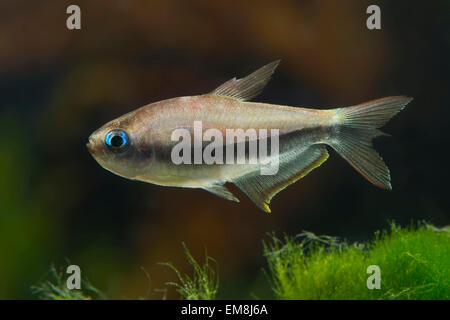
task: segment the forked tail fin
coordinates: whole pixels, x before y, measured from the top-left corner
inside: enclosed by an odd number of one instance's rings
[[[336,123],[329,144],[360,173],[369,181],[380,188],[391,190],[390,173],[388,168],[381,157],[374,149],[372,143],[372,139],[376,137],[385,134],[378,130],[410,102],[413,98],[402,96],[388,97],[349,107],[335,109]]]

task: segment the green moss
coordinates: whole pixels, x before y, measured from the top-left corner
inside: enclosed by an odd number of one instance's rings
[[[318,237],[309,233],[304,233],[294,238],[286,237],[282,241],[273,235],[271,243],[264,245],[275,296],[279,299],[450,299],[450,232],[446,229],[439,229],[426,225],[401,229],[392,223],[390,232],[378,233],[374,241],[368,245],[358,244],[350,245],[329,237]],[[368,290],[366,283],[369,276],[366,271],[369,265],[378,265],[381,271],[381,289]]]
[[[423,225],[402,229],[392,223],[389,231],[378,232],[372,242],[367,244],[356,243],[350,244],[329,236],[317,236],[312,233],[305,232],[295,237],[285,236],[282,241],[274,235],[269,243],[264,243],[264,253],[269,264],[268,276],[276,299],[450,299],[450,229],[438,229],[429,225]],[[185,245],[183,244],[187,258],[193,268],[191,275],[181,273],[171,264],[165,264],[175,271],[179,281],[167,283],[176,287],[179,294],[186,300],[205,300],[217,298],[219,284],[216,261],[206,254],[204,263],[200,264],[195,260]],[[57,272],[53,266],[46,278],[33,288],[33,293],[42,299],[105,299],[103,295],[86,281],[82,283],[83,290],[67,290],[62,272]],[[367,289],[367,280],[371,275],[366,272],[369,265],[378,265],[381,272],[381,289]]]
[[[187,259],[193,268],[193,272],[192,276],[185,274],[181,274],[171,263],[164,263],[164,265],[168,266],[175,271],[179,281],[179,283],[169,282],[167,284],[177,287],[177,291],[185,300],[212,300],[216,298],[219,283],[218,274],[216,270],[218,265],[214,259],[210,257],[205,252],[205,261],[201,266],[193,257],[183,242],[183,245]],[[211,264],[211,261],[215,265],[215,269]]]
[[[87,280],[83,279],[81,280],[82,290],[73,289],[71,290],[67,288],[66,281],[64,278],[64,274],[62,270],[58,270],[52,265],[47,275],[36,285],[31,288],[32,294],[43,300],[80,300],[103,299],[107,298],[102,293],[90,284]]]

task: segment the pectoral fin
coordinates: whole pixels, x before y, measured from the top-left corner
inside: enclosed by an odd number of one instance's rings
[[[239,199],[232,194],[224,185],[223,185],[216,184],[208,186],[202,188],[218,196],[231,201],[238,202],[239,202]]]
[[[269,205],[271,200],[276,194],[303,177],[315,168],[319,167],[328,157],[328,153],[324,145],[314,145],[301,152],[295,152],[295,150],[289,154],[280,156],[280,167],[278,173],[274,175],[261,175],[259,171],[248,174],[238,178],[233,181],[257,206],[267,213],[271,213]]]
[[[226,82],[214,90],[211,94],[216,95],[229,97],[244,101],[250,100],[260,94],[272,75],[279,64],[280,60],[277,60],[262,67],[244,78],[238,79],[234,78]]]

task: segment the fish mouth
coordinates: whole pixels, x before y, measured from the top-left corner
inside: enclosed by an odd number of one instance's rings
[[[86,146],[88,150],[88,151],[92,153],[94,148],[94,144],[92,138],[89,138],[87,144],[86,142]]]

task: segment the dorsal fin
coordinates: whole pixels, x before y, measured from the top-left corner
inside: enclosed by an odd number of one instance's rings
[[[279,192],[291,184],[302,178],[315,168],[321,165],[328,157],[328,153],[324,145],[313,145],[301,153],[294,150],[290,153],[280,157],[280,167],[278,173],[274,175],[262,175],[258,172],[251,173],[238,178],[233,181],[257,206],[267,213],[271,213],[269,205],[272,198]]]
[[[242,101],[246,101],[250,100],[260,94],[274,72],[281,60],[277,60],[262,67],[244,78],[238,79],[234,78],[224,83],[213,91],[210,94],[229,97],[237,99]]]

